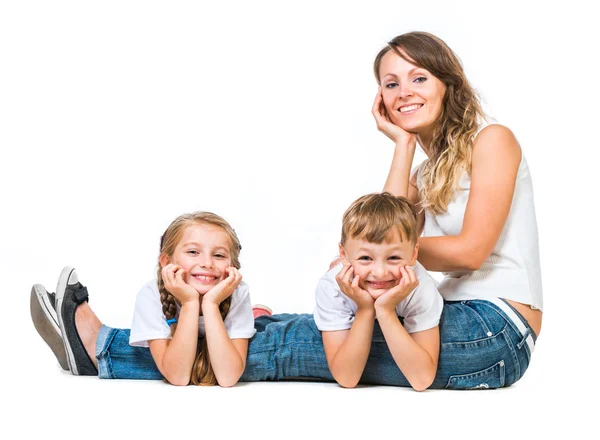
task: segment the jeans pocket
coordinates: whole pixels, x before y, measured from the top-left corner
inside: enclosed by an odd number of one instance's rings
[[[503,387],[505,383],[505,362],[502,360],[492,366],[486,369],[469,374],[457,375],[450,376],[446,388],[449,389],[463,390],[468,389],[490,389]]]

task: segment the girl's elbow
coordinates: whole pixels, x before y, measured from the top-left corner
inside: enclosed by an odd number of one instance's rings
[[[180,376],[172,375],[174,376],[165,376],[165,377],[170,384],[176,386],[185,386],[189,385],[190,381],[190,377]]]

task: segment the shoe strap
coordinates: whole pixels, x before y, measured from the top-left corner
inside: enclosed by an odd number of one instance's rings
[[[73,291],[73,298],[78,305],[84,302],[88,302],[89,298],[87,288],[79,283],[78,283],[70,287]]]

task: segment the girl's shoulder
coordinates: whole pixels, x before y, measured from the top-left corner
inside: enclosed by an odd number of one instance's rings
[[[500,124],[491,124],[482,126],[476,136],[474,141],[473,148],[475,152],[483,149],[496,151],[499,149],[504,149],[509,152],[511,151],[516,154],[520,154],[520,147],[515,135],[508,127]]]

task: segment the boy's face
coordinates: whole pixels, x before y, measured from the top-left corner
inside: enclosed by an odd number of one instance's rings
[[[414,245],[410,240],[402,242],[400,235],[397,230],[392,230],[381,244],[371,243],[362,239],[348,238],[343,248],[340,243],[340,256],[354,267],[354,276],[359,275],[359,286],[372,295],[381,294],[397,285],[401,278],[400,268],[408,265],[412,266],[416,263],[418,252],[418,244]]]

